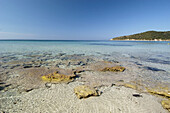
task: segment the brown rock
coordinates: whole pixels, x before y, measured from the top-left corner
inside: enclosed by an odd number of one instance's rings
[[[57,72],[47,75],[45,75],[41,77],[43,81],[54,83],[63,82],[68,82],[73,81],[76,76],[77,75],[68,75],[60,74]]]
[[[162,103],[163,108],[167,109],[170,113],[170,100],[162,100],[161,105]]]
[[[107,67],[101,70],[102,71],[106,72],[105,71],[120,72],[123,72],[125,69],[125,67],[119,66],[116,66],[112,67]]]
[[[130,84],[127,83],[123,85],[128,88],[137,89],[137,86],[135,85]]]
[[[161,96],[165,97],[170,98],[170,94],[169,91],[165,91],[167,90],[161,91],[152,89],[146,88],[148,92],[149,93]]]
[[[98,91],[93,88],[90,87],[85,85],[81,85],[83,86],[79,86],[75,88],[74,87],[74,91],[77,96],[79,99],[84,98],[86,98],[90,96],[99,96],[100,95]]]

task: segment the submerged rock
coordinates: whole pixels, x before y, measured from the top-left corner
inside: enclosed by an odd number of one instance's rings
[[[23,64],[23,68],[32,68],[33,67],[32,64]]]
[[[59,74],[58,72],[54,72],[54,73],[47,75],[45,75],[41,77],[43,81],[54,83],[61,82],[68,82],[73,81],[76,76],[77,75],[69,75]]]
[[[120,72],[123,72],[125,69],[125,67],[119,66],[116,66],[112,67],[107,67],[101,70],[102,71],[106,72],[105,71]]]
[[[95,89],[85,85],[81,85],[83,86],[79,86],[75,88],[74,87],[74,91],[77,96],[79,99],[84,98],[86,98],[92,96],[99,96],[100,95],[99,91],[95,90]]]
[[[165,97],[170,98],[170,94],[169,91],[160,91],[152,89],[146,88],[149,93],[161,96]]]
[[[128,84],[127,83],[123,85],[128,88],[137,89],[137,86],[136,85]]]
[[[66,55],[66,53],[60,53],[57,55],[61,56]]]
[[[20,66],[20,64],[16,64],[18,65],[13,65],[9,68],[12,69],[13,69]]]
[[[165,70],[152,67],[146,66],[144,66],[144,70],[145,69],[153,71],[165,71]]]
[[[162,100],[161,103],[163,107],[164,108],[168,110],[170,113],[170,100]]]

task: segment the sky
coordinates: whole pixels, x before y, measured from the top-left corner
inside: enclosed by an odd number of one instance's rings
[[[170,31],[170,0],[0,0],[0,39],[29,39],[52,40],[107,40],[114,37],[133,34],[142,32],[150,30],[163,31]]]

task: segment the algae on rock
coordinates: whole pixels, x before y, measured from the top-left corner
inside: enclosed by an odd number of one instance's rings
[[[136,91],[137,87],[136,85],[128,84],[127,83],[123,85],[126,86],[124,87],[135,89]]]
[[[106,72],[106,71],[119,72],[123,72],[125,69],[125,67],[119,66],[115,66],[113,67],[107,67],[101,70],[102,71]]]
[[[95,89],[85,85],[81,85],[83,86],[79,86],[75,88],[74,87],[74,91],[77,96],[79,99],[84,98],[86,98],[90,96],[99,96],[100,95],[99,91],[95,90]]]
[[[161,103],[163,107],[164,108],[168,110],[170,113],[170,100],[162,100]]]
[[[160,91],[152,89],[146,88],[149,93],[161,96],[165,97],[170,98],[170,94],[169,91],[163,90],[165,91]]]
[[[69,75],[59,74],[58,72],[54,72],[54,73],[47,75],[45,75],[41,77],[43,81],[54,83],[61,82],[68,82],[73,81],[76,76],[77,75]]]

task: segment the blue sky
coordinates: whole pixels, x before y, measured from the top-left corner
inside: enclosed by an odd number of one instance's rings
[[[0,0],[0,39],[42,39],[65,40],[107,40],[113,37],[132,34],[146,31],[151,30],[166,31],[170,30],[170,0]]]

